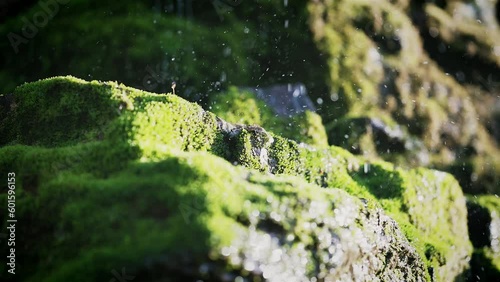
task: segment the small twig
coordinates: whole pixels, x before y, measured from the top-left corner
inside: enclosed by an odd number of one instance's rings
[[[175,94],[176,82],[174,81],[173,80],[171,87],[173,91],[174,96]]]

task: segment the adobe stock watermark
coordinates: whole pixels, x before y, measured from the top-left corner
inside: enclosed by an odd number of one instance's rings
[[[224,19],[224,14],[227,14],[233,11],[234,8],[239,5],[244,1],[242,0],[212,0],[212,3],[221,21],[225,20]]]
[[[70,2],[70,0],[46,0],[38,2],[40,10],[34,14],[31,20],[25,17],[22,17],[23,26],[20,34],[12,32],[8,33],[7,37],[16,55],[19,51],[19,46],[22,44],[27,44],[29,40],[35,37],[38,33],[40,29],[45,27],[52,18],[58,13],[60,9],[60,5],[66,4]]]

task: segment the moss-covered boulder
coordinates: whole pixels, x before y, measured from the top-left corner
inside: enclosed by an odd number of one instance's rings
[[[465,200],[457,183],[449,174],[423,169],[405,170],[383,162],[369,162],[337,147],[318,148],[285,139],[260,127],[230,124],[196,105],[170,94],[153,94],[113,83],[87,82],[69,77],[59,77],[23,85],[16,89],[1,123],[0,173],[16,173],[17,260],[19,264],[16,279],[27,281],[69,281],[108,280],[124,274],[145,281],[179,281],[202,279],[220,281],[239,279],[280,281],[294,278],[299,280],[424,281],[448,281],[460,278],[467,269],[471,248],[467,234]],[[8,202],[6,186],[1,186],[0,203]],[[2,264],[2,281],[11,279]],[[6,222],[6,214],[2,214],[2,222]]]
[[[28,189],[22,165],[39,160],[40,149],[21,147],[2,149],[2,153],[17,152],[19,166],[12,167],[12,163],[2,159],[2,167],[8,166],[18,172],[18,240],[23,242],[24,247],[18,249],[17,256],[21,263],[17,275],[27,281],[80,281],[112,279],[114,271],[126,273],[143,281],[183,281],[199,279],[218,281],[240,277],[256,281],[264,278],[273,281],[295,278],[307,281],[314,277],[321,279],[396,280],[425,281],[424,264],[392,219],[385,215],[382,210],[365,207],[361,201],[338,189],[325,190],[297,178],[272,177],[235,167],[219,158],[203,153],[179,154],[162,161],[136,163],[121,171],[104,178],[96,178],[83,174],[60,174]],[[3,278],[8,278],[6,272],[2,271]],[[45,210],[37,214],[37,208]]]
[[[73,75],[90,79],[116,80],[136,88],[158,92],[170,92],[171,82],[177,81],[177,94],[192,101],[203,101],[202,105],[209,109],[208,101],[212,94],[227,90],[228,85],[259,87],[265,85],[304,82],[328,130],[330,145],[342,146],[350,151],[412,167],[425,166],[445,170],[454,174],[466,192],[472,194],[497,193],[500,186],[500,152],[498,148],[498,118],[491,106],[498,103],[499,80],[498,47],[499,38],[498,19],[494,14],[498,1],[445,0],[441,1],[331,0],[307,1],[200,1],[184,0],[174,3],[159,0],[137,1],[125,0],[118,3],[103,3],[97,0],[73,0],[58,6],[58,14],[40,27],[26,25],[25,19],[32,22],[43,8],[40,1],[30,1],[31,5],[6,21],[0,28],[0,36],[7,39],[0,47],[5,56],[1,58],[0,82],[5,93],[9,93],[21,83],[55,75]],[[395,140],[385,141],[372,134],[351,134],[345,124],[360,119],[380,119],[390,128],[398,127],[405,133],[408,146],[402,151],[387,153],[386,147],[392,146]],[[319,144],[320,126],[308,127],[320,120],[309,114],[292,122],[302,124],[283,131],[283,126],[263,125],[269,130],[302,142]],[[11,41],[13,32],[25,39]],[[28,34],[35,28],[36,37]],[[348,142],[341,141],[348,134]]]

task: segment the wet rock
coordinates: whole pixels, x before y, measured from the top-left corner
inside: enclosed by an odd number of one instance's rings
[[[296,84],[273,85],[273,86],[257,88],[251,88],[245,89],[253,92],[260,99],[266,103],[273,111],[276,115],[284,117],[290,117],[306,111],[316,112],[316,110],[313,103],[307,94],[307,91],[304,85],[300,83],[294,83]]]
[[[76,281],[90,277],[101,280],[111,279],[112,271],[124,269],[139,280],[146,280],[153,275],[159,279],[228,281],[236,279],[282,281],[286,279],[335,281],[340,280],[398,281],[448,281],[464,269],[469,249],[467,234],[464,230],[465,204],[459,187],[450,175],[425,169],[406,171],[380,161],[366,165],[365,161],[337,147],[321,148],[295,142],[269,133],[262,127],[230,124],[198,106],[173,95],[152,94],[113,83],[87,82],[69,77],[58,77],[20,86],[14,94],[18,107],[14,115],[17,121],[7,124],[17,131],[11,145],[0,148],[0,173],[16,170],[19,209],[16,215],[20,222],[30,222],[30,229],[19,229],[17,234],[25,246],[17,252],[26,267],[37,271],[20,273],[20,278],[53,281]],[[49,112],[44,123],[35,125],[30,122],[34,115],[42,116]],[[55,120],[60,125],[49,132],[44,125],[52,125]],[[0,203],[7,204],[7,193],[0,193]],[[77,118],[60,118],[69,111]],[[428,220],[429,209],[438,216]],[[48,268],[36,268],[41,262]],[[48,255],[53,259],[39,261]],[[101,139],[94,132],[103,132]],[[237,157],[235,166],[231,159]]]

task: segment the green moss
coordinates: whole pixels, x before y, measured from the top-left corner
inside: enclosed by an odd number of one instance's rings
[[[55,146],[98,139],[99,134],[106,130],[109,121],[117,116],[117,112],[120,105],[120,100],[110,86],[93,84],[74,78],[55,78],[44,80],[18,87],[14,92],[15,110],[11,120],[4,126],[13,130],[20,143],[31,145]],[[3,145],[12,140],[2,140]]]
[[[239,124],[258,125],[262,126],[263,120],[269,119],[272,115],[272,111],[265,106],[264,102],[258,100],[250,91],[240,90],[236,86],[231,86],[228,91],[214,96],[211,100],[211,106],[210,111],[228,122]]]
[[[425,249],[425,254],[434,272],[435,278],[439,281],[445,281],[468,268],[468,262],[465,258],[470,256],[472,249],[468,236],[463,234],[468,234],[466,219],[468,214],[465,205],[465,200],[458,182],[450,175],[442,172],[422,169],[414,169],[403,175],[405,189],[403,196],[403,209],[408,213],[410,222],[420,231],[419,239],[426,244]],[[432,214],[436,216],[429,216],[429,206],[440,208],[433,209]]]
[[[37,197],[27,197],[19,194],[17,217],[26,224],[30,224],[30,230],[19,230],[17,239],[23,241],[31,251],[18,254],[27,267],[34,267],[33,271],[17,274],[26,278],[31,276],[34,281],[85,281],[91,277],[93,281],[98,277],[106,277],[113,268],[120,269],[133,263],[137,265],[145,257],[156,261],[159,255],[179,255],[188,245],[192,255],[206,252],[206,242],[201,240],[208,232],[196,222],[186,223],[177,207],[178,203],[193,201],[204,198],[203,192],[191,189],[202,181],[198,173],[181,162],[173,159],[154,166],[148,165],[138,165],[105,179],[97,179],[85,174],[51,174],[52,178],[37,183]],[[38,213],[24,209],[31,205],[42,208]],[[27,189],[27,183],[19,182],[18,189]],[[25,165],[34,159],[27,157],[21,164]],[[37,234],[37,240],[30,240],[30,234]],[[22,166],[15,169],[20,174],[24,173]],[[2,194],[2,202],[6,199],[6,194]],[[82,250],[74,246],[86,246]],[[85,272],[87,276],[76,275]],[[177,242],[179,238],[183,238],[182,242]],[[42,175],[44,171],[36,171]],[[135,212],[130,212],[132,206]]]
[[[23,260],[24,271],[16,275],[26,281],[80,281],[109,279],[115,269],[120,273],[123,268],[137,279],[147,279],[153,272],[158,279],[192,280],[208,276],[198,267],[208,262],[211,277],[219,278],[232,273],[251,279],[258,279],[259,275],[243,270],[243,262],[233,259],[239,257],[244,259],[254,252],[256,243],[266,252],[279,252],[283,254],[283,261],[290,264],[274,264],[265,257],[259,257],[257,262],[268,264],[271,268],[304,271],[293,274],[307,278],[328,276],[330,269],[337,268],[337,275],[361,275],[332,264],[328,249],[334,247],[350,250],[348,256],[335,257],[336,260],[367,266],[375,260],[386,261],[374,255],[391,251],[395,259],[393,267],[376,272],[362,273],[363,277],[413,277],[418,280],[424,272],[421,261],[399,232],[395,223],[377,210],[370,210],[366,217],[355,218],[362,207],[361,202],[338,189],[322,189],[298,178],[269,176],[234,166],[223,160],[203,152],[185,153],[178,152],[158,162],[134,162],[122,170],[103,178],[81,173],[50,173],[51,177],[42,170],[36,171],[47,178],[36,184],[36,194],[18,193],[16,214],[18,221],[30,225],[30,229],[19,228],[15,236],[26,247],[18,249],[17,258]],[[10,146],[1,148],[2,166],[9,166],[23,175],[25,165],[40,157]],[[385,235],[371,229],[382,221],[389,232]],[[266,242],[268,233],[283,239],[279,244]],[[387,250],[380,240],[388,236],[394,249]],[[324,232],[337,234],[336,240],[322,240]],[[346,226],[358,235],[354,240],[346,230]],[[401,263],[403,257],[413,258],[411,264]],[[18,182],[19,192],[24,191],[26,183]],[[6,194],[0,194],[0,202],[6,204]],[[191,266],[193,271],[185,272],[186,265]],[[12,162],[15,156],[19,157],[15,167]],[[365,242],[374,249],[364,249]]]
[[[326,133],[324,126],[322,122],[322,118],[317,114],[310,111],[306,111],[302,113],[294,116],[289,121],[285,121],[285,124],[280,128],[275,129],[270,125],[271,130],[284,137],[302,142],[321,148],[327,147],[328,143]],[[266,123],[262,125],[266,127]]]
[[[214,115],[206,112],[200,107],[170,94],[166,95],[147,94],[134,100],[137,104],[131,112],[121,116],[111,134],[120,140],[127,138],[132,146],[137,146],[142,152],[143,158],[160,159],[169,153],[174,150],[194,151],[192,150],[204,151],[209,150],[216,137],[216,120]]]
[[[239,89],[235,87],[231,87],[228,91],[213,96],[211,102],[211,111],[218,116],[229,122],[233,123],[251,125],[257,125],[265,128],[271,132],[286,138],[305,143],[319,147],[324,147],[328,146],[325,129],[320,116],[314,112],[308,111],[295,115],[290,118],[275,115],[272,109],[268,107],[265,103],[257,98],[252,92]]]
[[[483,206],[488,208],[491,212],[496,211],[496,212],[500,212],[500,200],[498,196],[492,195],[482,195],[484,196],[474,197],[474,201]]]
[[[277,136],[274,136],[274,141],[271,146],[270,155],[271,168],[273,173],[278,174],[295,175],[299,172],[301,163],[299,156],[300,154],[298,148],[299,145],[294,141]]]
[[[411,26],[411,22],[404,13],[386,1],[337,1],[322,3],[311,3],[309,9],[311,13],[311,26],[317,42],[321,50],[327,54],[328,58],[330,92],[323,99],[328,102],[325,106],[326,111],[323,116],[328,116],[328,122],[351,112],[359,114],[378,106],[380,102],[378,93],[380,92],[379,86],[384,82],[384,56],[391,57],[397,56],[408,66],[414,66],[418,61],[419,51],[419,45],[414,44],[414,38],[418,36],[416,31]]]
[[[465,201],[459,185],[453,177],[445,173],[423,169],[409,170],[400,169],[391,164],[383,162],[370,162],[354,156],[346,151],[336,147],[332,147],[326,151],[297,145],[292,141],[275,138],[275,144],[271,147],[270,156],[275,165],[273,173],[283,173],[299,175],[311,182],[324,187],[339,188],[362,199],[371,207],[383,208],[388,214],[398,222],[407,237],[424,259],[430,275],[437,281],[444,281],[459,276],[468,267],[466,258],[470,255],[472,249],[467,234]],[[437,217],[429,217],[428,213],[437,214]]]
[[[407,237],[424,259],[430,275],[437,281],[445,281],[458,276],[468,267],[466,258],[470,255],[472,248],[467,235],[465,199],[457,182],[451,175],[440,172],[423,169],[409,170],[400,169],[391,164],[383,162],[371,162],[358,158],[339,148],[332,147],[328,150],[318,150],[306,147],[294,147],[292,141],[284,142],[277,137],[276,144],[279,154],[275,154],[272,146],[271,155],[276,162],[276,168],[285,167],[287,172],[300,175],[308,181],[324,187],[335,187],[346,191],[364,200],[369,206],[382,208],[398,222]],[[288,157],[294,155],[293,150],[298,152],[300,158],[295,160]],[[439,215],[436,217],[428,217],[429,212]],[[275,172],[281,172],[278,168]]]
[[[229,160],[237,164],[262,171],[266,171],[269,169],[268,150],[273,141],[273,139],[271,135],[261,128],[257,127],[248,127],[241,129],[237,129],[229,134],[229,146],[231,149],[231,153]]]
[[[408,171],[393,168],[392,164],[377,162],[364,164],[362,169],[351,172],[353,179],[373,196],[366,199],[376,198],[385,211],[395,219],[421,256],[425,258],[430,277],[437,281],[446,281],[451,277],[455,277],[467,267],[467,260],[462,259],[470,255],[471,246],[467,236],[467,227],[465,222],[466,214],[464,199],[459,187],[452,177],[443,173],[421,169]],[[432,214],[436,213],[440,216],[428,217],[430,207],[436,207]]]
[[[219,249],[231,243],[254,222],[255,209],[268,215],[257,227],[264,232],[276,232],[285,238],[288,231],[300,242],[308,246],[316,246],[320,230],[304,228],[315,218],[308,215],[314,201],[328,201],[348,196],[342,190],[362,200],[349,197],[348,205],[359,209],[344,211],[354,216],[368,208],[366,219],[379,223],[382,209],[397,222],[404,234],[388,219],[387,234],[396,238],[407,238],[415,248],[399,244],[398,251],[410,252],[414,269],[429,280],[448,281],[462,272],[471,249],[464,224],[466,215],[463,195],[456,181],[448,174],[422,169],[407,171],[385,162],[369,162],[338,147],[318,148],[274,135],[257,126],[236,126],[226,123],[195,105],[172,95],[161,95],[140,91],[113,83],[86,82],[69,77],[49,79],[21,87],[16,91],[18,107],[33,107],[45,92],[60,89],[61,93],[50,93],[60,100],[75,98],[74,116],[94,111],[96,117],[86,124],[66,130],[80,121],[67,118],[56,131],[58,138],[41,138],[41,142],[34,142],[34,136],[42,135],[44,127],[33,127],[31,132],[20,130],[17,139],[7,141],[20,144],[0,148],[0,172],[16,171],[19,183],[20,220],[39,224],[30,230],[46,234],[37,241],[30,241],[29,230],[18,237],[27,241],[31,252],[23,255],[35,276],[52,281],[72,277],[86,268],[92,277],[105,277],[114,266],[118,269],[124,265],[137,269],[144,269],[137,261],[146,256],[157,265],[175,258],[185,250],[192,250],[193,261],[204,261],[208,252],[217,265],[224,265]],[[308,275],[322,273],[332,266],[313,251],[306,254]],[[78,104],[85,94],[106,96],[110,103]],[[52,124],[67,108],[56,104],[47,123]],[[101,137],[81,139],[82,132],[91,132],[103,128]],[[168,270],[181,279],[188,279],[174,264]],[[145,231],[153,242],[163,240],[160,244],[138,242]],[[325,209],[323,222],[329,215],[339,215],[335,206]],[[28,117],[27,111],[17,110],[14,114],[22,120]],[[137,252],[124,251],[123,257],[116,254],[131,246],[138,247]],[[203,151],[220,154],[232,163],[226,162]],[[269,172],[283,176],[263,176],[253,170]],[[91,226],[104,232],[84,234]],[[290,218],[281,224],[276,214]],[[93,260],[103,262],[97,265],[88,265]],[[45,211],[34,214],[34,210],[42,207]],[[133,216],[126,217],[132,205]],[[185,242],[179,244],[175,241],[185,237]],[[437,214],[438,218],[428,217],[428,213]],[[6,202],[6,195],[2,194],[0,201]],[[51,257],[40,263],[39,257]],[[87,248],[68,250],[80,245]],[[401,276],[410,270],[400,269]],[[46,147],[26,146],[32,143]],[[369,237],[368,242],[381,240]],[[390,263],[401,266],[399,260]],[[184,227],[183,220],[192,224]],[[360,225],[369,228],[367,222]],[[241,165],[235,168],[230,163]],[[287,210],[293,214],[283,214]]]
[[[140,150],[143,158],[157,159],[174,150],[209,150],[216,137],[216,119],[214,115],[206,112],[200,107],[172,95],[162,95],[145,92],[113,83],[87,82],[70,77],[58,77],[24,85],[16,89],[14,95],[17,108],[10,122],[4,125],[8,128],[15,128],[17,138],[14,142],[29,145],[39,145],[49,147],[104,141],[100,146],[108,150]]]

